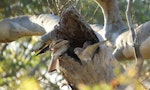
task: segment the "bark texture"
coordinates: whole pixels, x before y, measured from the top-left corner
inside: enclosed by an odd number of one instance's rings
[[[134,55],[133,46],[132,36],[130,31],[127,31],[119,35],[117,39],[116,40],[116,48],[113,53],[117,60],[123,60],[130,59],[134,59]],[[136,37],[138,41],[138,44],[140,51],[141,54],[144,59],[149,59],[150,57],[149,53],[150,51],[150,45],[149,47],[150,43],[150,21],[147,22],[143,23],[145,24],[142,24],[136,28],[135,27]]]
[[[104,38],[108,39],[110,42],[112,46],[114,46],[116,39],[120,34],[127,30],[127,27],[122,20],[122,19],[120,15],[119,8],[117,4],[117,1],[115,0],[95,0],[99,5],[100,6],[103,13],[104,19],[104,25],[103,30],[100,31],[100,33],[103,37]]]
[[[103,12],[104,18],[104,26],[102,30],[98,31],[98,33],[102,35],[102,37],[107,39],[111,42],[109,43],[116,49],[113,52],[113,53],[117,60],[121,60],[134,59],[134,55],[133,44],[132,37],[131,33],[128,28],[124,23],[121,18],[118,5],[116,0],[95,0],[100,6]],[[150,45],[149,47],[150,41],[150,21],[149,21],[142,24],[136,28],[135,27],[135,31],[137,35],[136,39],[138,40],[140,51],[141,54],[144,59],[149,59],[150,57],[149,53],[150,51]]]
[[[135,58],[137,62],[136,63],[136,72],[137,70],[136,77],[139,78],[140,77],[143,64],[144,59],[143,58],[141,54],[140,50],[139,46],[140,48],[139,44],[138,40],[139,41],[137,37],[136,33],[134,29],[131,17],[131,15],[132,9],[131,11],[132,7],[132,2],[134,1],[131,0],[129,1],[128,2],[128,3],[126,11],[126,16],[129,29],[131,31],[133,44],[134,48],[133,46],[134,54]]]
[[[45,39],[45,41],[48,42],[48,39],[51,40],[55,37],[58,39],[64,39],[69,41],[70,42],[70,46],[67,52],[59,57],[59,65],[60,63],[59,69],[64,77],[72,87],[76,88],[75,90],[78,88],[76,87],[80,84],[90,85],[94,85],[100,82],[110,83],[112,79],[116,78],[115,77],[114,73],[113,75],[113,70],[116,65],[119,69],[120,67],[120,65],[119,64],[108,49],[105,44],[100,46],[99,47],[95,53],[94,52],[93,60],[85,63],[86,64],[82,64],[80,59],[78,57],[74,52],[74,49],[77,47],[82,47],[85,41],[90,41],[92,45],[93,44],[103,40],[101,36],[98,38],[92,29],[85,21],[76,10],[72,7],[63,12],[59,24],[59,26],[55,26],[54,30],[43,36],[43,43]],[[54,31],[56,32],[56,36],[51,37],[51,33],[55,32]]]
[[[41,36],[46,33],[49,32],[51,32],[54,28],[55,25],[58,25],[58,23],[60,19],[60,17],[50,14],[41,14],[39,15],[27,15],[21,16],[10,18],[6,18],[0,21],[0,42],[5,42],[3,43],[14,41],[22,37],[31,36]],[[95,24],[91,24],[91,27],[94,28],[95,31],[99,30],[103,27],[101,25]]]
[[[70,50],[71,50],[68,54],[68,56],[64,56],[60,61],[60,69],[63,73],[64,77],[66,78],[68,82],[74,85],[78,85],[79,83],[88,84],[93,84],[103,81],[109,82],[113,77],[112,68],[112,64],[108,63],[110,62],[114,59],[112,55],[108,53],[108,52],[105,45],[102,45],[98,51],[94,56],[94,58],[91,62],[87,62],[87,64],[86,65],[82,65],[81,63],[76,62],[78,58],[75,57],[71,55],[69,55],[70,52],[73,53],[75,52],[71,51],[76,47],[82,47],[84,42],[86,41],[90,41],[94,43],[98,42],[99,41],[93,31],[85,21],[78,13],[74,8],[71,8],[67,10],[62,14],[62,18],[60,22],[60,30],[64,31],[62,32],[67,34],[69,34],[69,38],[67,37],[63,38],[66,39],[73,43],[70,44]],[[102,41],[102,38],[101,39]],[[101,63],[102,62],[104,63]]]
[[[26,16],[22,16],[11,18],[4,19],[0,21],[0,42],[10,42],[18,39],[22,37],[29,36],[36,36],[36,35],[40,36],[44,34],[49,31],[51,31],[56,24],[58,24],[58,22],[59,18],[56,16],[49,14],[42,14],[40,15]]]

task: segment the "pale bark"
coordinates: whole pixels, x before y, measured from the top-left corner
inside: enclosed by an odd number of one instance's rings
[[[113,46],[116,47],[115,51],[113,52],[117,60],[130,59],[134,59],[134,54],[132,48],[133,44],[131,36],[131,34],[125,25],[120,15],[116,0],[96,0],[101,7],[102,10],[104,15],[104,22],[105,20],[104,26],[102,31],[101,28],[103,26],[97,25],[98,26],[91,25],[97,36],[101,35],[104,39],[108,39]],[[16,40],[19,38],[26,36],[40,35],[40,36],[46,33],[47,32],[52,31],[54,26],[58,24],[58,22],[60,19],[59,17],[49,14],[40,14],[42,15],[24,16],[14,18],[6,19],[0,21],[0,42],[8,42]],[[149,35],[150,30],[149,25],[150,27],[150,21],[139,26],[136,30],[140,35],[138,37],[140,38],[139,42],[140,46],[140,51],[143,57],[143,58],[148,59],[150,58],[149,51],[150,51],[150,47],[148,46],[149,42],[149,38],[150,34]]]
[[[58,25],[58,20],[60,19],[56,16],[49,14],[41,14],[41,15],[25,16],[21,16],[14,18],[10,18],[4,19],[0,21],[0,42],[10,42],[18,39],[19,38],[27,36],[40,35],[40,36],[46,33],[47,32],[52,30],[57,23]]]
[[[69,47],[68,51],[63,54],[59,57],[59,69],[64,77],[66,79],[73,89],[73,90],[77,90],[78,85],[81,84],[90,85],[94,85],[101,82],[106,83],[110,83],[112,79],[113,79],[117,76],[114,75],[113,70],[116,67],[120,69],[118,69],[119,71],[117,72],[122,72],[120,64],[118,63],[112,54],[106,46],[105,44],[100,46],[94,54],[92,61],[85,62],[84,65],[82,62],[74,52],[74,49],[77,47],[82,47],[84,43],[84,42],[89,41],[93,44],[100,41],[103,41],[103,39],[99,34],[98,38],[96,35],[98,35],[97,33],[95,34],[91,27],[90,27],[80,15],[74,8],[68,8],[62,15],[62,17],[59,23],[60,25],[55,27],[54,30],[58,34],[54,34],[57,36],[52,36],[57,38],[58,39],[64,39],[69,41]],[[46,35],[51,35],[52,32],[49,32],[49,33],[43,36],[42,38],[46,38],[44,39],[47,43],[48,40],[52,40],[54,38],[50,38]],[[115,88],[122,90],[123,90],[123,87],[125,87],[121,85]]]
[[[136,77],[139,78],[140,77],[143,64],[144,59],[143,58],[141,54],[140,50],[139,46],[140,48],[139,44],[138,40],[139,41],[137,37],[137,35],[134,29],[131,17],[131,15],[132,9],[131,11],[132,7],[132,2],[134,1],[130,0],[129,0],[127,5],[126,14],[127,21],[130,32],[131,30],[132,37],[133,47],[135,59],[137,61],[136,64],[136,70],[137,72]]]
[[[52,31],[55,25],[57,25],[60,19],[59,17],[51,14],[43,14],[39,15],[28,15],[20,16],[12,18],[7,18],[0,21],[0,42],[6,42],[4,43],[14,41],[22,37],[29,36],[40,36],[48,32]],[[91,24],[91,27],[94,28],[95,31],[97,31],[103,28],[102,27],[102,26],[98,24]]]
[[[122,20],[116,0],[96,0],[97,2],[100,6],[103,12],[104,16],[104,26],[102,31],[101,29],[98,33],[102,35],[102,37],[108,39],[113,47],[115,47],[115,49],[113,53],[117,60],[121,60],[134,59],[134,56],[133,45],[131,32],[129,31],[127,27]],[[140,50],[141,54],[144,59],[149,59],[150,57],[149,53],[150,51],[150,45],[149,47],[150,41],[150,23],[149,21],[145,23],[134,29],[137,34],[137,38],[139,41]]]
[[[134,59],[134,54],[133,47],[132,36],[130,32],[131,31],[129,31],[122,33],[116,40],[116,47],[117,47],[113,53],[117,59],[118,60],[133,59]],[[150,43],[150,21],[147,22],[143,23],[145,24],[142,24],[135,29],[137,34],[137,37],[139,44],[141,54],[144,59],[149,59],[150,57],[149,53],[150,51],[150,45],[149,47]]]
[[[115,76],[112,71],[116,66],[120,66],[119,64],[111,53],[105,45],[102,45],[94,55],[94,57],[92,61],[84,65],[82,65],[80,61],[74,53],[73,50],[77,47],[82,47],[84,42],[87,41],[91,41],[93,45],[95,43],[103,40],[101,36],[101,35],[106,39],[110,40],[111,44],[113,45],[116,43],[117,48],[116,49],[117,53],[123,53],[124,49],[128,53],[129,53],[131,49],[128,49],[128,47],[132,47],[131,34],[127,29],[126,25],[123,22],[119,13],[119,8],[118,8],[116,0],[96,0],[101,7],[104,14],[104,21],[105,21],[103,29],[97,32],[94,32],[91,28],[85,21],[77,12],[73,10],[73,12],[68,10],[68,12],[63,13],[63,16],[61,20],[58,17],[44,16],[37,15],[33,16],[25,16],[18,18],[2,20],[0,23],[1,27],[0,32],[2,32],[0,36],[0,42],[7,42],[12,41],[24,36],[41,35],[42,35],[47,32],[53,32],[51,31],[56,30],[57,34],[56,35],[57,39],[66,39],[70,41],[71,42],[69,51],[65,54],[61,56],[60,63],[60,70],[64,76],[65,78],[72,86],[77,87],[78,84],[81,83],[88,85],[97,84],[95,83],[103,82],[110,83],[110,82]],[[149,22],[144,24],[137,29],[136,29],[139,33],[139,37],[144,36],[139,40],[141,41],[141,45],[143,45],[143,41],[144,39],[144,45],[148,47],[149,39],[147,41],[147,37],[149,36],[149,25],[150,27]],[[57,22],[60,20],[60,25],[55,27],[54,29],[54,26],[59,23]],[[46,39],[47,38],[44,39],[47,40],[42,42],[46,42],[51,39],[53,39],[54,38],[50,38]],[[132,51],[131,51],[131,55],[133,54]],[[146,30],[147,28],[148,26],[148,30]],[[146,34],[144,33],[148,34],[148,35],[144,35]],[[115,41],[119,39],[119,41]],[[128,37],[126,36],[129,35]],[[114,55],[117,57],[115,54]]]
[[[115,0],[96,0],[97,2],[100,6],[102,10],[104,18],[104,25],[103,30],[98,33],[101,34],[103,37],[104,38],[108,39],[112,45],[114,45],[117,37],[122,33],[127,30],[127,28],[123,21],[122,20],[121,16],[120,15],[119,8],[117,4],[117,1]]]

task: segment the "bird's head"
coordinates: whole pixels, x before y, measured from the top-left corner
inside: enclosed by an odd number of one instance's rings
[[[69,41],[67,40],[63,40],[63,43],[66,45],[70,44],[69,43]]]
[[[82,48],[81,48],[78,47],[74,49],[74,53],[77,55],[78,55],[83,51]]]
[[[69,45],[69,41],[67,40],[60,39],[58,40],[53,41],[51,45],[49,47],[51,51],[54,51],[61,48],[62,47],[68,47]]]

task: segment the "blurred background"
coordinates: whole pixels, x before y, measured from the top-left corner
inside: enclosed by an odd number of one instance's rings
[[[55,72],[49,73],[47,72],[47,68],[50,61],[50,52],[37,56],[34,52],[31,52],[31,49],[37,44],[36,42],[38,41],[39,37],[38,37],[32,36],[34,37],[26,37],[10,43],[1,43],[0,46],[0,90],[59,90],[58,84],[59,86],[63,80],[63,78],[60,74],[60,73]],[[0,20],[4,19],[5,18],[9,18],[18,16],[23,15],[45,14],[53,14],[59,16],[63,10],[72,5],[75,5],[78,10],[83,17],[85,18],[88,23],[95,24],[99,24],[103,25],[103,15],[100,8],[94,1],[95,0],[1,0],[0,5]],[[149,20],[150,20],[150,0],[135,0],[134,3],[134,11],[132,12],[132,16],[134,24],[140,25],[141,24]],[[124,21],[126,22],[125,14],[126,6],[126,0],[118,0],[118,4]],[[144,63],[144,68],[142,72],[144,74],[148,74],[149,76],[150,68],[150,60],[145,60]],[[127,61],[129,60],[121,62],[124,66],[132,65],[133,61]]]

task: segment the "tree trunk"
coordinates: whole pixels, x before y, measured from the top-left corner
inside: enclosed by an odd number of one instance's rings
[[[102,29],[100,33],[103,37],[104,38],[105,38],[109,40],[112,46],[113,44],[113,47],[116,41],[116,39],[119,35],[127,30],[127,28],[123,21],[122,20],[121,16],[120,15],[119,6],[118,8],[117,1],[115,0],[95,0],[99,5],[101,8],[103,13],[104,19],[104,24],[103,31]]]
[[[110,81],[115,78],[115,75],[113,74],[113,70],[116,66],[119,68],[121,68],[119,64],[108,49],[105,44],[100,46],[94,54],[93,56],[93,60],[88,62],[84,62],[86,63],[84,65],[75,53],[74,54],[74,49],[77,47],[82,47],[84,43],[84,42],[89,41],[93,44],[103,40],[102,37],[97,38],[97,37],[92,29],[85,21],[80,15],[74,8],[70,8],[63,12],[62,17],[59,23],[60,24],[59,26],[55,26],[54,30],[57,33],[55,37],[57,37],[57,39],[64,39],[69,41],[70,42],[70,46],[68,51],[59,58],[59,65],[60,63],[59,69],[64,77],[73,88],[77,88],[78,84],[93,85],[100,83],[101,82],[108,83],[112,82]],[[52,32],[49,32],[49,33],[43,36],[42,38],[46,38],[51,35]],[[51,39],[53,38],[49,38],[49,40]],[[44,40],[48,41],[45,39],[44,39]]]
[[[121,60],[134,59],[134,55],[133,44],[131,32],[129,31],[127,26],[126,26],[122,20],[121,16],[120,15],[119,6],[118,8],[117,1],[115,0],[95,0],[100,6],[103,12],[104,18],[104,25],[103,29],[98,32],[98,33],[102,35],[102,37],[108,39],[113,47],[115,47],[113,54],[117,60]],[[149,44],[150,28],[150,21],[149,21],[145,23],[136,28],[135,29],[136,34],[137,32],[137,36],[136,38],[139,42],[140,53],[144,59],[149,59],[150,57],[149,53],[148,53],[150,50]]]

